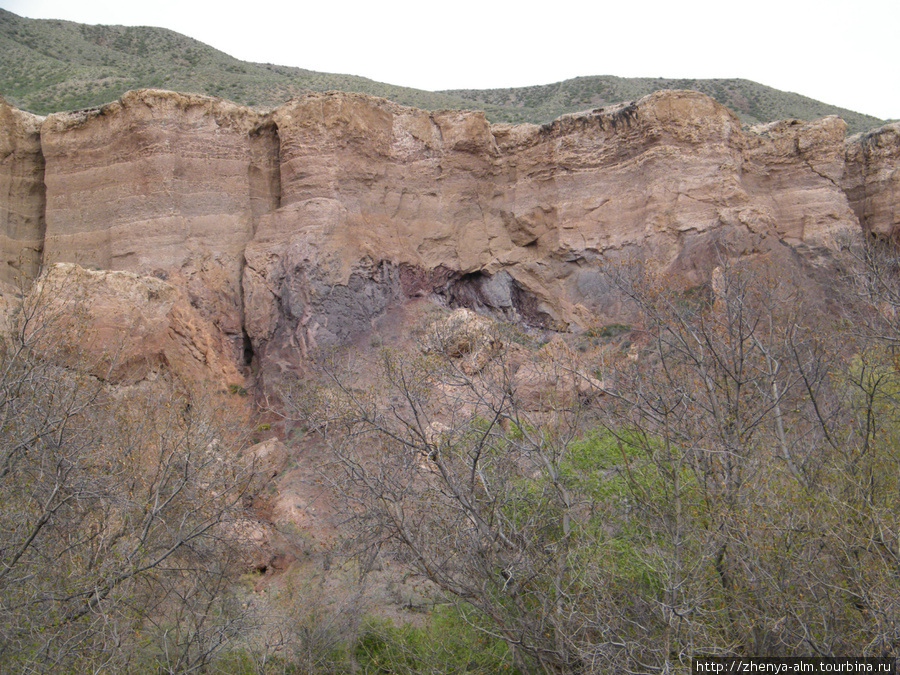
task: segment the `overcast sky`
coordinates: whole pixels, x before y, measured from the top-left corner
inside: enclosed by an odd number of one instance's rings
[[[514,87],[555,82],[577,76],[606,75],[681,78],[744,78],[884,119],[900,117],[900,0],[759,0],[736,3],[725,0],[669,0],[568,2],[557,0],[535,3],[482,0],[389,0],[345,1],[265,0],[258,2],[167,0],[0,0],[0,7],[25,17],[64,19],[83,23],[162,26],[187,35],[244,60],[294,66],[320,71],[358,75],[393,84],[425,89]]]

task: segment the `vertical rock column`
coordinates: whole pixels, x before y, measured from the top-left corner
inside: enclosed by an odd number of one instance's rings
[[[866,234],[885,237],[895,237],[900,227],[900,123],[896,122],[867,133],[854,136],[846,142],[846,171],[843,177],[843,185],[852,208],[856,214]]]
[[[255,233],[260,217],[277,209],[281,206],[280,142],[277,126],[271,120],[266,120],[250,132],[249,145],[251,156],[248,179],[249,196],[253,222],[253,232]]]
[[[3,257],[0,261],[0,282],[17,284],[33,279],[40,269],[43,245],[45,196],[44,183],[44,161],[41,151],[40,127],[42,118],[15,109],[0,98],[0,249]]]

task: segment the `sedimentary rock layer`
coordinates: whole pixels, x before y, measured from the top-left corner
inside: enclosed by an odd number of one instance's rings
[[[900,123],[895,122],[868,133],[856,135],[848,140],[846,154],[846,170],[844,185],[851,206],[865,232],[879,236],[895,236],[900,229]]]
[[[661,92],[631,104],[562,117],[551,125],[489,125],[480,113],[428,113],[357,95],[316,94],[278,108],[272,118],[280,136],[281,207],[262,217],[255,238],[247,245],[244,284],[248,334],[258,344],[305,350],[317,344],[345,339],[394,298],[410,291],[440,293],[449,301],[551,328],[564,329],[604,315],[612,320],[622,308],[605,286],[600,262],[637,259],[686,286],[705,282],[719,255],[765,255],[786,261],[800,247],[812,269],[839,239],[854,236],[860,228],[840,183],[844,172],[844,123],[836,117],[809,123],[786,122],[747,132],[727,109],[694,92]]]
[[[393,303],[419,294],[548,329],[566,330],[602,318],[614,320],[627,310],[606,285],[603,265],[635,261],[685,287],[706,282],[723,257],[755,257],[786,268],[814,286],[832,263],[832,250],[862,231],[893,236],[898,225],[900,146],[897,124],[844,141],[845,123],[834,117],[811,122],[784,121],[748,130],[725,108],[696,92],[660,92],[631,103],[565,116],[546,126],[489,124],[480,112],[428,112],[353,93],[309,94],[264,114],[210,97],[142,90],[100,109],[35,118],[0,105],[0,178],[5,272],[24,249],[36,264],[41,248],[45,259],[156,276],[184,289],[193,307],[227,337],[232,360],[255,357],[277,362],[324,344],[350,340]]]
[[[12,108],[0,97],[0,252],[0,282],[16,284],[25,279],[34,278],[40,268],[44,237],[44,160],[41,150],[40,125],[42,118]]]
[[[241,335],[240,280],[243,248],[253,233],[252,206],[257,196],[250,193],[249,185],[254,154],[251,133],[262,121],[259,114],[213,97],[138,90],[101,109],[49,115],[43,123],[41,133],[47,191],[45,257],[50,262],[73,262],[86,267],[137,272],[143,274],[158,273],[186,287],[197,305],[228,334]]]

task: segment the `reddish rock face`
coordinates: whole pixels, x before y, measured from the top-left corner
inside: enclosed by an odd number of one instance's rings
[[[45,181],[47,189],[45,259],[50,262],[73,262],[88,268],[126,270],[147,275],[159,270],[185,287],[194,301],[226,334],[240,335],[240,278],[243,247],[253,234],[252,211],[248,185],[252,159],[250,132],[261,122],[259,114],[213,97],[144,90],[125,94],[122,99],[100,109],[50,115],[41,127],[42,150],[47,164]]]
[[[345,339],[401,294],[395,270],[418,269],[422,278],[437,270],[449,271],[431,289],[451,302],[559,330],[585,323],[599,314],[615,322],[623,308],[604,285],[601,262],[638,260],[685,287],[703,283],[724,256],[766,256],[787,265],[794,249],[803,248],[811,274],[840,240],[858,235],[859,225],[840,183],[844,172],[844,123],[835,117],[808,123],[786,122],[747,132],[726,108],[695,92],[660,92],[633,103],[560,118],[551,125],[489,125],[480,113],[428,113],[359,95],[315,94],[279,107],[272,116],[280,138],[281,207],[261,217],[256,236],[247,246],[244,285],[247,330],[255,344],[292,350]]]
[[[0,252],[0,282],[15,284],[35,277],[40,267],[44,235],[44,160],[41,150],[40,127],[42,118],[12,108],[0,97]]]
[[[757,258],[817,287],[833,262],[832,250],[862,229],[891,236],[897,228],[899,150],[897,124],[845,142],[842,120],[784,121],[745,131],[728,110],[698,92],[660,92],[631,103],[562,117],[547,126],[488,124],[482,112],[428,112],[357,94],[309,94],[264,115],[214,98],[155,91],[137,91],[99,110],[52,115],[42,122],[0,105],[0,186],[9,185],[0,205],[6,231],[2,246],[8,264],[23,251],[44,249],[44,259],[157,276],[182,289],[196,313],[221,333],[226,357],[237,363],[248,343],[262,361],[291,360],[319,345],[344,342],[363,331],[392,304],[412,295],[435,295],[447,303],[546,328],[564,330],[598,320],[618,321],[628,309],[609,289],[601,266],[637,261],[678,285],[705,284],[724,257]]]
[[[37,344],[47,358],[64,365],[79,368],[110,382],[128,384],[142,380],[164,365],[189,386],[199,391],[216,392],[241,383],[243,379],[230,358],[221,333],[192,307],[183,290],[154,277],[143,277],[129,272],[87,270],[69,262],[49,265],[28,296],[36,315],[29,325],[43,335]]]
[[[850,204],[865,232],[879,236],[895,237],[900,229],[900,123],[896,122],[867,133],[855,135],[847,141],[844,184]]]

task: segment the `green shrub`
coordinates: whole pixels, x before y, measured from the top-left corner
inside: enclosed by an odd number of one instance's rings
[[[584,331],[583,336],[590,338],[613,338],[631,331],[631,326],[626,324],[613,323],[598,327],[593,327]]]
[[[422,673],[482,673],[486,674],[501,673],[517,674],[519,670],[514,666],[509,650],[503,642],[478,630],[475,617],[461,614],[461,610],[452,605],[434,609],[423,626],[414,626],[407,623],[399,626],[389,619],[371,618],[365,623],[356,645],[355,656],[361,673],[370,674],[412,675]]]

